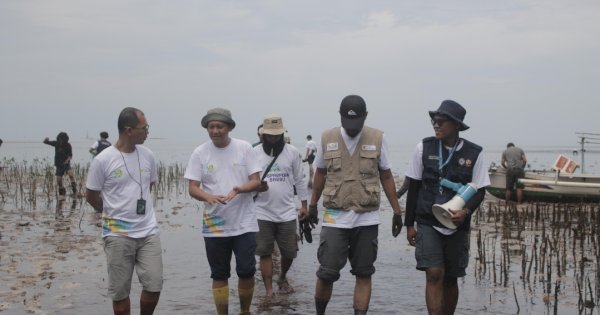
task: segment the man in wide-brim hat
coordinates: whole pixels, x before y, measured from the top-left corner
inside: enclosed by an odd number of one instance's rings
[[[489,185],[490,181],[482,154],[482,147],[458,136],[460,132],[470,128],[463,122],[467,111],[458,103],[451,100],[444,100],[436,111],[428,111],[435,136],[425,138],[418,144],[405,176],[410,178],[407,198],[405,223],[407,227],[407,238],[410,245],[416,247],[415,255],[418,269],[426,272],[426,301],[429,314],[454,314],[458,298],[457,278],[465,276],[469,257],[469,244],[471,215],[479,206],[485,194],[485,186]],[[449,209],[452,214],[452,222],[457,228],[452,230],[439,222],[434,215],[432,208],[435,203],[441,205],[452,199],[455,194],[453,190],[439,185],[442,178],[462,185],[473,183],[478,189],[477,193],[467,202],[463,209]]]

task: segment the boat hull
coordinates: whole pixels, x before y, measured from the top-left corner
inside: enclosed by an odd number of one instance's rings
[[[554,172],[532,171],[526,171],[524,179],[527,179],[523,185],[523,197],[524,201],[544,202],[562,202],[566,203],[575,202],[600,202],[600,176],[592,175],[555,176]],[[506,185],[506,170],[503,168],[491,168],[489,171],[491,185],[486,188],[487,192],[496,197],[501,199],[505,199]],[[516,198],[516,192],[510,195],[515,200]]]

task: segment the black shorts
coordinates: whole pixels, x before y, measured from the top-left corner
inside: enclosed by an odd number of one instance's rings
[[[309,164],[312,164],[313,163],[315,158],[315,154],[312,154],[308,156],[307,160]]]
[[[68,162],[67,164],[63,164],[58,166],[56,166],[56,170],[55,175],[58,176],[62,176],[70,170],[71,170],[70,164]]]
[[[227,237],[204,237],[207,258],[211,269],[211,278],[217,280],[226,280],[230,277],[231,257],[235,253],[236,265],[236,272],[239,278],[249,278],[254,276],[256,269],[256,261],[255,257],[256,243],[256,232],[248,232],[240,235]]]
[[[506,189],[509,190],[513,190],[517,188],[523,188],[521,187],[523,186],[518,183],[518,179],[523,178],[524,178],[524,170],[520,168],[508,168],[506,174]]]

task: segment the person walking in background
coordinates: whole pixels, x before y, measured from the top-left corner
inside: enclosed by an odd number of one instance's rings
[[[252,147],[255,147],[263,143],[263,138],[262,134],[263,124],[259,124],[257,128],[257,133],[258,141],[253,144],[252,143]]]
[[[66,132],[60,132],[57,136],[56,141],[51,141],[47,136],[42,142],[46,144],[54,147],[55,151],[54,164],[56,168],[55,174],[58,188],[59,197],[60,199],[64,198],[66,194],[66,190],[63,185],[63,177],[66,173],[69,177],[73,194],[77,194],[77,188],[74,176],[71,167],[70,162],[72,158],[72,147],[69,142],[69,138]]]
[[[109,136],[107,132],[105,131],[104,131],[100,133],[100,140],[99,140],[95,142],[94,143],[89,150],[89,151],[94,157],[96,156],[103,151],[103,150],[112,145],[108,140],[107,140]]]
[[[313,179],[314,173],[313,164],[317,150],[317,146],[316,142],[312,140],[312,136],[308,134],[306,138],[307,140],[305,156],[303,162],[308,162],[309,167],[309,171],[308,188],[312,188]]]
[[[159,300],[163,282],[163,273],[162,252],[158,226],[153,205],[152,188],[158,179],[157,168],[155,158],[151,150],[142,145],[147,138],[149,126],[143,112],[136,108],[128,107],[122,110],[118,118],[119,137],[115,145],[107,148],[92,161],[86,182],[87,193],[86,200],[98,213],[102,213],[102,233],[108,268],[108,292],[112,302],[114,314],[130,314],[131,303],[129,298],[133,271],[136,270],[142,289],[140,300],[140,314],[153,314]]]
[[[323,204],[325,208],[318,252],[318,259],[320,266],[316,274],[315,305],[317,314],[324,314],[333,290],[333,283],[339,279],[340,271],[349,259],[352,268],[351,272],[356,278],[353,302],[354,314],[366,314],[369,306],[372,286],[371,277],[375,271],[374,263],[377,257],[378,227],[380,223],[380,196],[382,187],[396,217],[400,220],[398,230],[402,227],[400,206],[396,197],[396,189],[391,167],[388,146],[382,131],[364,125],[367,115],[366,103],[363,98],[357,95],[349,95],[342,100],[339,111],[341,118],[341,126],[324,131],[321,138],[321,148],[317,151],[315,161],[316,169],[314,177],[313,191],[309,207],[308,221],[318,223],[317,203],[323,193]]]
[[[489,185],[490,181],[481,152],[482,147],[459,137],[459,132],[469,128],[463,121],[467,111],[455,101],[445,99],[436,111],[429,112],[435,135],[424,139],[418,143],[405,176],[410,178],[407,198],[405,223],[407,227],[407,240],[411,246],[416,246],[415,255],[418,270],[426,271],[426,303],[429,314],[454,314],[459,296],[457,278],[465,276],[469,258],[470,224],[472,214],[479,206],[485,196],[485,187]],[[477,193],[466,203],[463,209],[451,209],[453,222],[458,228],[449,230],[435,218],[431,208],[435,204],[444,204],[455,195],[454,191],[439,185],[442,179],[462,184],[473,183],[478,187]],[[416,220],[417,226],[413,226]]]
[[[263,144],[254,148],[255,153],[262,166],[262,181],[255,199],[255,206],[258,220],[259,230],[256,237],[257,243],[256,255],[260,257],[260,268],[267,296],[273,296],[272,278],[273,274],[273,264],[272,253],[274,249],[274,242],[277,242],[281,258],[281,272],[277,281],[280,293],[292,293],[293,289],[287,279],[287,273],[297,255],[298,249],[296,234],[297,218],[302,220],[307,214],[307,201],[308,193],[300,155],[297,149],[284,141],[285,130],[281,116],[275,114],[265,117],[263,125]],[[298,214],[294,196],[294,184],[297,188],[297,193],[302,205]]]
[[[522,185],[518,183],[518,179],[524,178],[524,168],[527,163],[527,159],[524,152],[521,148],[517,147],[511,141],[507,145],[507,149],[502,153],[501,162],[502,166],[507,169],[506,174],[506,183],[505,200],[507,205],[511,201],[512,193],[516,188],[517,203],[521,204],[523,200],[523,189]]]
[[[207,258],[211,269],[212,291],[217,314],[228,314],[228,309],[230,268],[232,253],[235,254],[238,279],[238,294],[240,302],[241,314],[249,314],[254,290],[254,277],[256,270],[255,252],[256,248],[256,234],[259,230],[251,192],[255,191],[260,183],[259,172],[263,169],[255,156],[252,147],[248,142],[230,137],[229,134],[236,126],[229,110],[220,108],[209,109],[200,124],[207,129],[210,140],[197,147],[191,155],[184,176],[189,182],[188,187],[190,196],[204,202],[203,233]]]

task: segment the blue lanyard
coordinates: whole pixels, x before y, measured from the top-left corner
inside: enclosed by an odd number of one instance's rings
[[[440,176],[440,180],[441,180],[443,167],[447,165],[451,159],[454,153],[455,152],[460,141],[460,138],[458,138],[455,144],[451,150],[448,157],[445,162],[444,160],[443,162],[442,146],[442,142],[440,139],[439,144],[439,148],[438,152],[439,156],[438,163],[438,168]],[[439,191],[441,195],[443,193],[443,189],[441,185],[439,185]]]

